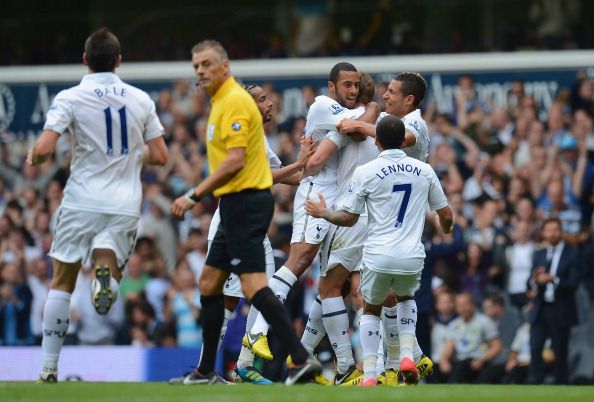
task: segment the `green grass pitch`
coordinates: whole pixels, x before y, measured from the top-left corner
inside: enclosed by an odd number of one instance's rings
[[[413,402],[439,401],[444,402],[479,401],[526,402],[530,401],[547,402],[573,401],[588,402],[594,401],[594,387],[556,386],[501,386],[473,385],[421,385],[417,387],[376,387],[372,388],[319,386],[311,384],[286,387],[282,385],[260,386],[245,384],[230,386],[219,385],[211,386],[172,386],[165,383],[81,383],[73,382],[54,384],[40,384],[20,382],[0,382],[0,402],[106,402],[111,401],[138,402],[241,402],[245,401],[254,402],[349,402],[353,401],[372,402],[396,401]]]

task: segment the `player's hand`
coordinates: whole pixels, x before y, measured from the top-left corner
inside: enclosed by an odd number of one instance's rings
[[[322,193],[318,193],[319,199],[318,203],[309,199],[305,203],[305,209],[307,214],[314,217],[318,218],[322,218],[327,206],[324,198]]]
[[[171,207],[171,214],[175,219],[183,220],[185,212],[193,207],[193,205],[185,196],[181,196],[176,199],[173,203]]]
[[[357,132],[358,127],[357,129],[358,124],[357,120],[349,119],[343,119],[336,125],[337,131],[344,135],[350,135],[356,132]]]
[[[297,156],[297,161],[301,166],[305,166],[310,158],[315,152],[315,142],[311,136],[302,136],[300,140],[301,146],[299,153]]]

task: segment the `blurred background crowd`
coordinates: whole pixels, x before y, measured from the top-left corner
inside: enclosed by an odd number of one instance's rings
[[[418,1],[396,0],[279,0],[272,2],[257,0],[226,0],[205,3],[186,0],[172,0],[165,3],[148,0],[140,1],[90,0],[72,7],[70,1],[34,2],[30,0],[12,1],[3,1],[0,17],[0,37],[12,38],[0,48],[0,65],[75,63],[80,61],[81,46],[79,38],[86,37],[91,28],[107,23],[125,45],[125,61],[187,60],[189,50],[197,37],[215,37],[222,41],[232,59],[441,53],[591,48],[594,38],[591,16],[594,12],[594,3],[587,0],[533,0],[527,1],[505,0],[426,0]]]
[[[472,75],[460,75],[452,111],[444,114],[432,101],[423,105],[423,114],[430,128],[431,142],[429,162],[437,172],[455,214],[454,233],[445,236],[427,219],[424,237],[427,255],[422,287],[416,295],[419,311],[418,338],[424,350],[438,364],[443,357],[457,359],[443,349],[453,337],[450,323],[458,318],[486,314],[493,336],[483,339],[468,338],[460,341],[486,343],[498,337],[503,346],[493,364],[493,376],[473,380],[522,382],[530,359],[527,317],[534,291],[529,284],[533,252],[542,245],[539,229],[543,220],[554,215],[561,220],[565,243],[578,248],[584,257],[576,289],[577,314],[571,335],[570,356],[574,381],[591,381],[592,361],[584,361],[584,350],[594,350],[591,333],[594,329],[594,226],[592,222],[594,207],[594,81],[579,73],[572,88],[562,88],[549,109],[543,111],[526,92],[522,81],[514,82],[502,107],[478,99]],[[157,107],[170,153],[166,167],[145,166],[142,176],[144,200],[135,249],[128,262],[117,303],[106,317],[97,315],[91,305],[89,263],[82,271],[72,301],[72,318],[66,344],[200,347],[201,339],[199,294],[196,283],[205,262],[208,229],[217,200],[205,199],[181,222],[173,220],[169,214],[170,202],[208,174],[204,139],[209,106],[208,96],[187,81],[178,81],[158,95]],[[31,138],[20,138],[4,131],[0,154],[0,345],[40,345],[41,317],[52,271],[47,253],[51,244],[58,207],[69,172],[70,147],[67,135],[60,141],[54,160],[36,168],[23,163]],[[272,121],[266,133],[270,145],[285,165],[295,161],[306,118],[285,109],[280,95],[271,84],[263,84],[274,104]],[[278,184],[272,189],[277,204],[269,235],[279,268],[287,256],[291,232],[294,188]],[[311,301],[315,298],[318,268],[315,262],[291,293],[288,302],[297,332],[302,332]],[[247,308],[243,302],[236,311],[223,347],[225,359],[231,364],[238,354]],[[323,89],[303,85],[300,109],[305,111]],[[281,360],[263,368],[269,377],[278,377]],[[356,309],[352,309],[353,347],[358,348]],[[381,104],[387,83],[377,82],[376,101]],[[331,360],[331,348],[322,343],[319,358]],[[448,381],[448,370],[436,370],[435,381]],[[550,346],[545,349],[545,363],[552,367],[554,359]]]

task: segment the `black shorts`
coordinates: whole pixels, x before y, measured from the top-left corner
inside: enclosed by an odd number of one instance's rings
[[[221,269],[238,275],[245,273],[265,272],[265,255],[263,242],[272,218],[274,207],[274,201],[270,190],[245,190],[240,192],[222,196],[219,203],[221,222],[212,243],[206,259],[206,265]]]

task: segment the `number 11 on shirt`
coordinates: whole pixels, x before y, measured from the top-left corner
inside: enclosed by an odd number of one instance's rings
[[[412,185],[409,183],[405,184],[398,184],[393,186],[393,192],[399,192],[403,191],[404,193],[403,199],[398,213],[396,222],[395,227],[398,228],[402,227],[403,221],[409,201],[412,189]]]
[[[120,118],[121,138],[121,154],[124,155],[128,154],[128,141],[127,130],[126,111],[124,106],[118,110]],[[107,106],[104,110],[106,124],[107,148],[107,155],[113,155],[113,144],[112,125],[112,121],[111,108]]]

